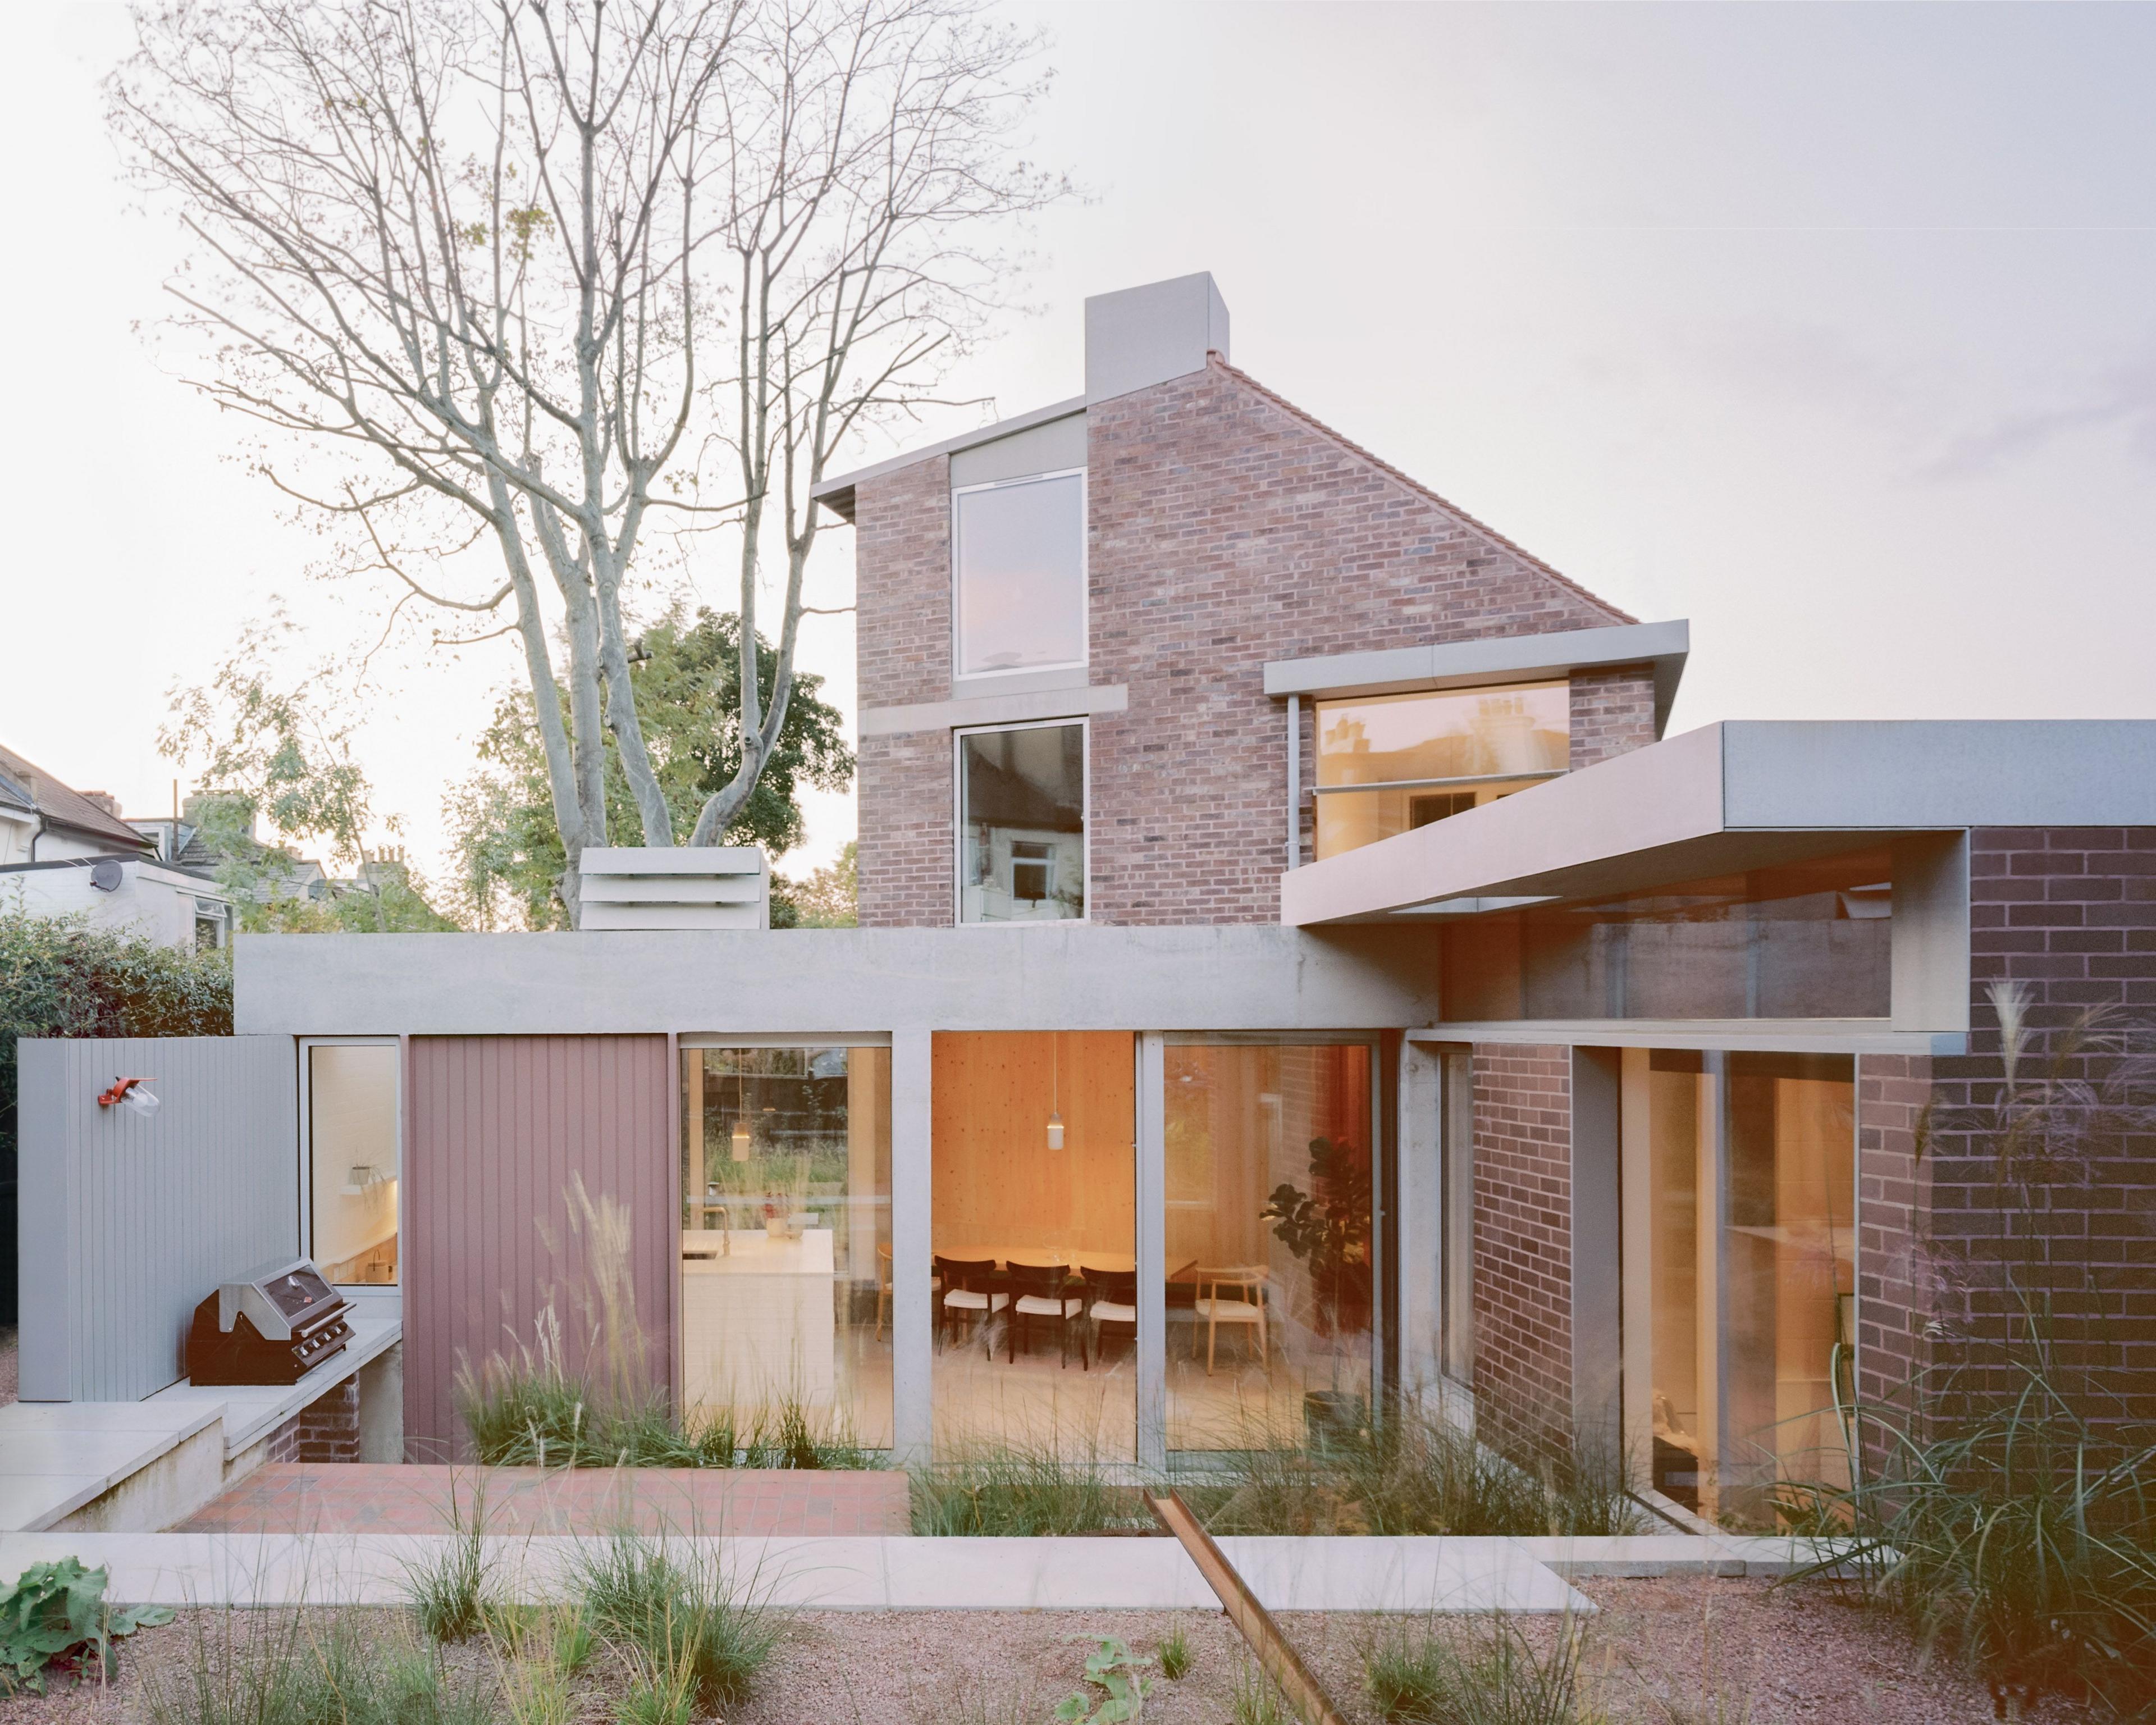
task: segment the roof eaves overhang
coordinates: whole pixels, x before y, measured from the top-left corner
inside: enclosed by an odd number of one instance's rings
[[[1084,411],[1088,399],[1081,395],[1007,418],[937,443],[825,480],[812,489],[811,497],[850,523],[855,519],[857,485],[928,459],[955,454]]]
[[[1285,874],[1281,921],[1294,927],[1478,915],[1528,898],[1569,898],[1628,891],[1834,854],[1902,834],[1989,826],[2156,826],[2156,721],[1735,721],[1715,724],[1611,759],[1445,820]]]
[[[1664,729],[1688,657],[1690,626],[1686,619],[1496,637],[1266,662],[1263,669],[1265,693],[1276,699],[1296,695],[1315,698],[1368,696],[1475,686],[1497,681],[1527,681],[1568,675],[1577,670],[1643,663],[1652,665],[1656,684],[1656,735]]]

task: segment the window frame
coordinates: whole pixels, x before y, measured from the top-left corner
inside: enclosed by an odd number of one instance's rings
[[[952,488],[949,494],[949,558],[950,663],[952,679],[971,685],[988,680],[1086,668],[1090,665],[1090,493],[1087,467],[1082,465],[1045,471]],[[1078,658],[994,670],[968,670],[963,668],[961,648],[961,563],[963,553],[960,499],[968,495],[1071,477],[1079,480],[1079,562],[1080,634]]]
[[[321,1035],[298,1039],[297,1205],[300,1255],[315,1263],[311,1050],[322,1046],[384,1046],[397,1051],[395,1064],[396,1111],[398,1280],[391,1283],[334,1284],[339,1292],[402,1296],[405,1264],[407,1179],[403,1159],[408,1140],[407,1074],[402,1037],[377,1035]]]
[[[1086,906],[1080,917],[1051,919],[1058,924],[1089,923],[1093,906],[1092,888],[1091,750],[1090,718],[1085,715],[1070,715],[1033,721],[957,727],[952,732],[952,927],[1024,927],[1048,919],[1015,919],[1007,922],[965,922],[963,914],[966,881],[964,740],[969,737],[1075,726],[1081,732],[1081,859]]]

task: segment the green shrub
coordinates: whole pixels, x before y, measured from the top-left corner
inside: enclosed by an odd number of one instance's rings
[[[1478,1632],[1427,1628],[1396,1633],[1373,1644],[1363,1655],[1365,1687],[1380,1718],[1408,1725],[1587,1725],[1603,1717],[1581,1681],[1581,1635],[1568,1618],[1562,1623],[1549,1652],[1540,1651],[1517,1623],[1501,1616],[1491,1629]]]
[[[743,1699],[776,1642],[778,1630],[772,1615],[752,1594],[733,1585],[708,1554],[669,1547],[664,1541],[623,1532],[581,1546],[572,1569],[572,1583],[581,1614],[595,1639],[624,1660],[652,1705],[668,1695],[686,1696],[707,1710],[716,1711]]]
[[[1048,1444],[978,1446],[953,1461],[915,1470],[910,1481],[911,1525],[914,1534],[950,1537],[1047,1537],[1152,1527],[1153,1522],[1137,1486],[1112,1483],[1095,1461],[1068,1459]]]
[[[404,1584],[424,1633],[438,1642],[465,1641],[486,1628],[491,1615],[502,1608],[493,1558],[485,1548],[484,1477],[474,1485],[471,1518],[467,1522],[461,1511],[456,1483],[451,1481],[449,1514],[454,1535],[447,1548],[407,1563]]]
[[[54,1666],[106,1681],[117,1669],[114,1642],[141,1627],[170,1621],[172,1613],[162,1606],[145,1606],[116,1610],[104,1599],[107,1570],[85,1568],[76,1558],[32,1564],[0,1600],[0,1694],[24,1690],[43,1694],[46,1670]]]
[[[298,1612],[240,1608],[207,1615],[196,1621],[187,1656],[176,1668],[144,1671],[144,1709],[151,1725],[495,1725],[495,1698],[483,1675],[454,1675],[434,1651],[400,1638],[370,1640],[346,1617],[311,1623]]]
[[[1519,1468],[1440,1417],[1411,1404],[1401,1402],[1379,1419],[1333,1430],[1319,1444],[1282,1445],[1261,1429],[1245,1433],[1243,1447],[1219,1451],[1213,1479],[1194,1481],[1183,1489],[1186,1500],[1215,1534],[1319,1535],[1353,1533],[1515,1537],[1620,1534],[1640,1531],[1648,1518],[1630,1498],[1621,1460],[1586,1457],[1548,1465],[1537,1474]]]
[[[1188,1634],[1178,1624],[1161,1640],[1158,1657],[1160,1669],[1164,1677],[1172,1681],[1180,1681],[1190,1668],[1192,1655]]]

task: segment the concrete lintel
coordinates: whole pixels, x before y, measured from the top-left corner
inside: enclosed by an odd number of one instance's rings
[[[1454,1022],[1409,1032],[1409,1040],[1419,1044],[1459,1043],[1603,1047],[1952,1055],[1964,1052],[1962,1036],[1896,1029],[1887,1019],[1758,1019],[1754,1020],[1572,1019],[1565,1020]]]
[[[713,1034],[742,1031],[767,1034],[953,1029],[1348,1031],[1430,1024],[1437,1014],[1435,931],[1351,928],[1312,935],[1273,925],[1120,927],[1071,922],[961,927],[403,935],[241,936],[236,949],[235,1014],[244,1029],[296,1035]]]
[[[1263,668],[1265,694],[1280,699],[1291,694],[1322,698],[1435,691],[1505,680],[1525,680],[1564,676],[1575,670],[1636,663],[1653,663],[1657,670],[1658,716],[1665,716],[1688,654],[1690,626],[1684,619],[1497,637],[1267,662]],[[1666,694],[1661,687],[1666,666],[1669,685]]]
[[[1127,685],[1112,685],[1024,690],[1001,693],[974,695],[945,701],[861,710],[858,721],[862,737],[1081,716],[1127,711],[1128,704]]]

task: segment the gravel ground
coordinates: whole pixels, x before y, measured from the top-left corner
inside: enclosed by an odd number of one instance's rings
[[[1895,1627],[1815,1585],[1773,1591],[1758,1581],[1687,1579],[1587,1582],[1582,1588],[1603,1609],[1587,1625],[1585,1664],[1609,1717],[1621,1725],[1979,1725],[1994,1716],[1983,1688],[1951,1670],[1928,1671]],[[1191,1644],[1192,1669],[1178,1683],[1158,1682],[1144,1715],[1154,1725],[1229,1725],[1236,1683],[1250,1668],[1240,1640],[1219,1613],[810,1613],[794,1616],[754,1698],[730,1716],[730,1725],[1045,1725],[1055,1704],[1074,1688],[1090,1635],[1114,1635],[1143,1653],[1179,1625]],[[142,1725],[145,1670],[180,1668],[201,1625],[191,1615],[169,1627],[141,1632],[127,1645],[121,1680],[108,1692],[85,1688],[0,1702],[0,1725]],[[1360,1651],[1398,1621],[1337,1615],[1285,1615],[1283,1629],[1352,1721],[1375,1717],[1360,1689]],[[2053,1705],[2034,1717],[2047,1725],[2082,1725],[2080,1711]],[[1562,1628],[1558,1620],[1527,1620],[1537,1643],[1546,1646]],[[612,1715],[606,1695],[593,1693],[585,1717],[598,1722]],[[467,1648],[457,1658],[483,1661],[485,1655]]]
[[[15,1326],[0,1327],[0,1405],[13,1404],[18,1400],[18,1332]]]

